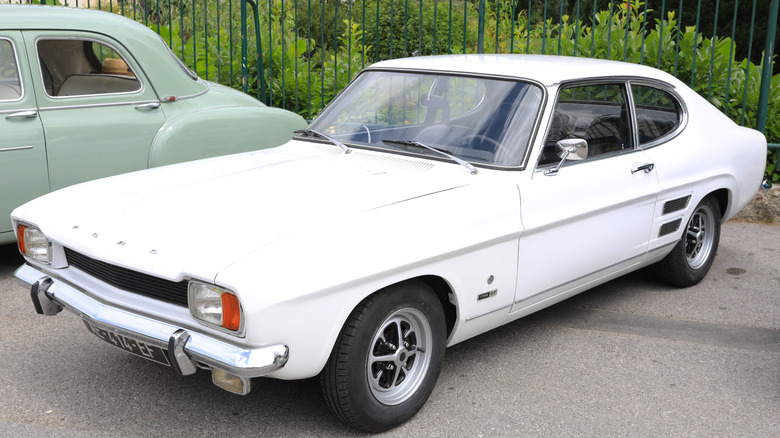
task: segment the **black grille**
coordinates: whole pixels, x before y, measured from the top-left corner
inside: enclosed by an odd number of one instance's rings
[[[113,265],[93,259],[70,249],[64,248],[68,264],[102,281],[125,291],[180,305],[187,306],[188,281],[173,282]]]
[[[667,223],[663,224],[660,229],[659,233],[659,237],[669,234],[678,230],[681,223],[682,219],[677,219],[677,220]]]
[[[667,214],[672,212],[686,208],[691,197],[690,194],[689,196],[669,201],[664,204],[663,210],[663,214]]]

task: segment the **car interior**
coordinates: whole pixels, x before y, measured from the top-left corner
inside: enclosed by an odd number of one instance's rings
[[[78,96],[132,92],[140,89],[140,84],[132,71],[116,52],[106,46],[99,43],[87,40],[67,39],[41,39],[37,44],[42,76],[46,91],[49,96]]]

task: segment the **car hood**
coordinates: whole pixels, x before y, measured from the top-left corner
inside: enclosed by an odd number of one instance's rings
[[[277,148],[157,168],[85,183],[55,192],[24,205],[14,212],[14,217],[39,226],[49,238],[71,249],[110,263],[176,281],[189,277],[212,281],[220,270],[255,250],[297,232],[326,223],[340,224],[356,214],[469,184],[469,172],[462,166],[359,150],[347,155],[330,145],[294,141]]]

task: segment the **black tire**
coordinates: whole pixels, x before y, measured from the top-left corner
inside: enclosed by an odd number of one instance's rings
[[[436,383],[444,355],[446,334],[445,319],[441,303],[433,291],[424,283],[410,282],[385,289],[367,298],[357,306],[346,322],[320,378],[323,395],[331,410],[343,421],[353,427],[368,432],[382,432],[401,424],[416,414],[429,397]]]
[[[663,280],[672,285],[680,287],[688,287],[699,283],[706,275],[710,269],[715,258],[719,244],[721,220],[720,206],[714,196],[708,196],[696,207],[684,229],[682,238],[668,255],[657,264],[658,271]]]

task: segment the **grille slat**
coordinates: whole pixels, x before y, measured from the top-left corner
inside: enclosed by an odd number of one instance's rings
[[[102,281],[125,291],[141,295],[179,305],[187,306],[188,281],[174,282],[113,265],[94,259],[65,247],[65,254],[69,265],[74,267]]]

